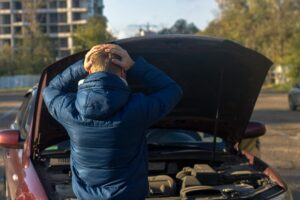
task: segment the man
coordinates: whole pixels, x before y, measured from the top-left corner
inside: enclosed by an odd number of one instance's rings
[[[45,89],[43,93],[45,102],[51,115],[64,126],[70,136],[72,181],[73,190],[78,199],[94,200],[114,199],[127,200],[144,199],[148,192],[147,145],[145,135],[147,128],[170,112],[179,100],[182,94],[181,88],[167,75],[147,62],[141,57],[133,61],[127,52],[119,46],[111,44],[95,46],[86,54],[84,64],[82,60],[77,62],[55,77]],[[142,84],[152,92],[147,96],[141,93],[131,93],[126,81],[126,74]],[[75,93],[78,81],[84,78],[83,83],[78,86],[77,94]]]

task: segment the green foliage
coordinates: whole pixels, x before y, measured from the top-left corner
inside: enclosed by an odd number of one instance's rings
[[[34,27],[34,24],[29,28],[25,29],[23,36],[23,42],[20,47],[18,52],[16,52],[15,57],[18,62],[18,66],[17,70],[19,73],[23,73],[27,74],[29,73],[33,74],[40,73],[44,67],[55,61],[54,47],[52,45],[49,37],[48,37],[40,31],[38,26]]]
[[[22,42],[19,43],[15,50],[11,46],[5,45],[0,48],[0,75],[30,74],[37,74],[41,73],[42,69],[46,66],[54,62],[55,60],[54,48],[53,48],[49,38],[47,37],[37,29],[33,31],[28,28],[24,33]]]
[[[78,27],[75,31],[73,35],[74,44],[76,52],[88,49],[95,45],[109,41],[114,39],[114,38],[107,30],[107,21],[105,17],[98,16],[94,16],[94,17],[89,18],[86,24]]]
[[[187,21],[183,19],[178,19],[174,24],[173,26],[169,28],[165,28],[160,31],[159,30],[159,34],[194,34],[200,31],[199,30],[194,24],[195,23],[187,23]]]
[[[299,34],[295,34],[292,40],[290,48],[289,55],[286,59],[287,61],[288,62],[293,66],[289,74],[293,81],[293,84],[298,83],[300,83],[300,29],[298,33]]]
[[[217,1],[220,11],[218,16],[208,26],[204,32],[199,34],[211,35],[231,39],[241,43],[247,47],[254,49],[262,53],[271,59],[276,64],[284,66],[288,66],[292,63],[292,78],[296,79],[297,75],[299,78],[299,67],[300,63],[299,58],[299,46],[295,45],[300,39],[300,28],[300,0],[224,0],[220,1]]]
[[[13,50],[9,45],[5,45],[0,48],[0,75],[13,75],[15,73],[16,63],[14,59],[13,58]]]

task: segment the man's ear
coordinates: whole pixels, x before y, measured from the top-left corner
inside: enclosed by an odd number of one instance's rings
[[[91,66],[88,71],[89,74],[92,74]]]

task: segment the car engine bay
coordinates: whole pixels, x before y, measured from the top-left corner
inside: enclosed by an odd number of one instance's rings
[[[211,163],[207,161],[186,158],[165,160],[149,160],[149,174],[148,178],[149,184],[149,191],[147,199],[164,199],[168,200],[183,199],[207,199],[211,200],[220,199],[267,199],[272,195],[280,193],[285,190],[279,186],[266,175],[261,170],[254,166],[249,164],[244,156],[231,155],[222,161]],[[43,184],[50,199],[67,200],[76,199],[72,189],[71,176],[71,172],[69,164],[69,158],[61,155],[48,155],[40,158],[36,164],[36,168]]]

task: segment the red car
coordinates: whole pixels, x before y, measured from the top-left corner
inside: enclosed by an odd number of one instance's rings
[[[182,86],[184,93],[183,99],[169,115],[154,126],[150,128],[147,134],[149,149],[149,194],[147,199],[243,199],[293,199],[286,185],[276,173],[264,162],[245,151],[238,149],[238,143],[244,138],[256,137],[265,134],[264,124],[249,122],[255,103],[268,70],[272,63],[268,59],[254,51],[227,40],[206,37],[175,35],[144,37],[114,41],[127,50],[133,58],[142,55],[147,60],[162,69]],[[1,130],[0,135],[0,145],[5,148],[4,154],[7,197],[13,199],[76,199],[71,186],[71,173],[69,165],[69,141],[67,133],[61,125],[51,117],[43,101],[41,92],[53,77],[78,60],[84,57],[85,51],[62,59],[46,68],[42,74],[39,84],[26,94],[11,130]],[[147,93],[142,87],[129,80],[133,91],[141,91]]]

